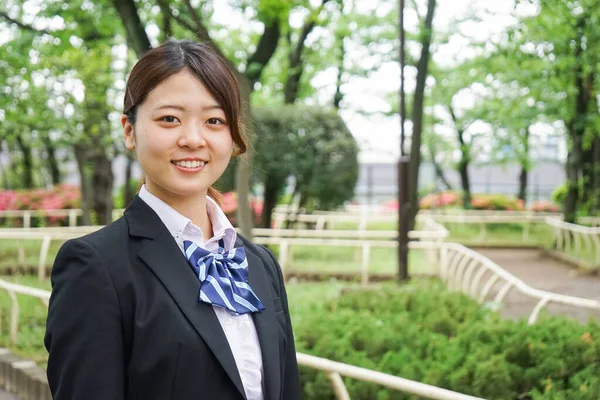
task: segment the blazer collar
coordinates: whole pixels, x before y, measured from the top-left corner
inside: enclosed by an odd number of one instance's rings
[[[245,394],[239,373],[225,335],[211,306],[197,301],[200,283],[175,241],[156,213],[142,200],[136,195],[124,213],[128,223],[130,235],[149,239],[138,255],[157,277],[199,335],[206,343],[245,399]],[[265,307],[263,311],[252,315],[259,339],[263,361],[265,392],[265,399],[279,399],[281,383],[280,354],[278,335],[278,324],[275,314],[273,297],[263,261],[238,237],[235,245],[245,247],[248,262],[249,276],[249,283]]]

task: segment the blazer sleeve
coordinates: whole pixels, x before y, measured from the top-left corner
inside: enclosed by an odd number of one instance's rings
[[[293,330],[288,305],[287,294],[285,288],[284,280],[281,268],[275,257],[270,250],[263,246],[261,246],[269,256],[276,270],[278,282],[280,290],[280,297],[287,325],[287,343],[285,367],[282,377],[282,384],[283,390],[282,399],[289,400],[294,400],[301,399],[301,387],[295,347]]]
[[[49,384],[54,400],[80,399],[93,400],[99,399],[124,400],[124,359],[121,316],[118,299],[111,279],[96,250],[82,238],[68,241],[61,247],[54,264],[51,276],[52,288],[44,342],[49,354],[47,373]]]

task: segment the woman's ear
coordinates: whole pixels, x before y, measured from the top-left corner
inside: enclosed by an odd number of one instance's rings
[[[128,118],[124,113],[121,117],[121,123],[123,127],[123,131],[125,144],[126,148],[131,151],[135,149],[136,146],[135,141],[134,128]]]

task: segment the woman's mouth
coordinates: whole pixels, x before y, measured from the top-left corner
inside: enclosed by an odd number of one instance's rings
[[[182,160],[180,161],[171,161],[171,163],[179,169],[179,170],[187,172],[195,172],[200,170],[206,165],[206,161],[192,160],[194,161],[186,160]]]

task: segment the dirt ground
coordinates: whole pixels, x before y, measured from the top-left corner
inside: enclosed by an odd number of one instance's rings
[[[600,300],[600,276],[595,275],[583,274],[561,262],[543,254],[540,250],[530,249],[475,249],[480,253],[484,255],[533,288],[561,294],[596,300]],[[528,318],[535,307],[536,301],[519,293],[517,289],[513,289],[507,294],[502,311],[503,315],[509,318]],[[549,315],[566,315],[577,319],[584,323],[592,316],[600,320],[600,311],[591,310],[550,303],[545,308]],[[493,292],[487,298],[493,299]],[[500,289],[496,286],[495,291]]]

